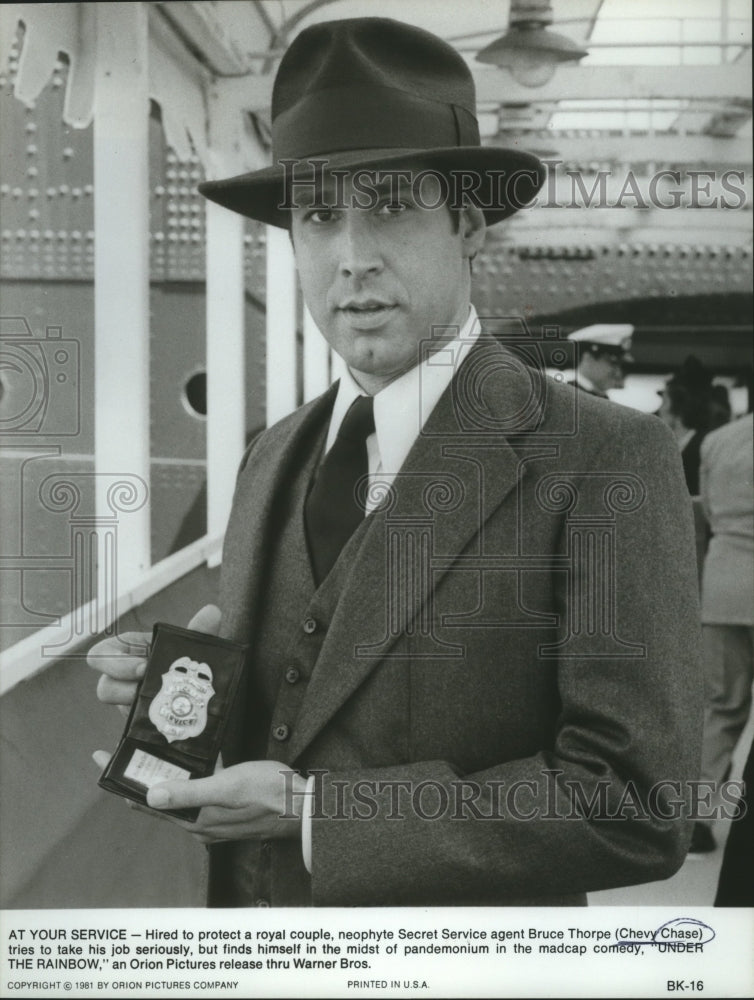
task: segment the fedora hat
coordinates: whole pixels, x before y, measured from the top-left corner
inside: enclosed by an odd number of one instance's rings
[[[476,110],[473,77],[463,58],[447,43],[426,31],[389,18],[353,18],[319,23],[304,29],[281,58],[272,93],[272,167],[199,185],[199,192],[215,203],[258,221],[287,229],[290,213],[283,206],[290,195],[289,183],[332,169],[392,170],[410,163],[450,178],[464,176],[464,190],[483,211],[488,224],[499,222],[530,202],[545,180],[544,167],[535,156],[513,149],[481,146]]]

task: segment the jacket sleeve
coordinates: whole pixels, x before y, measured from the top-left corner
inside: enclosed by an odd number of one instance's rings
[[[604,444],[593,468],[629,470],[641,483],[645,494],[639,510],[618,519],[611,611],[617,623],[638,622],[641,656],[602,656],[599,633],[584,655],[563,657],[555,663],[561,710],[549,745],[524,759],[506,760],[477,773],[463,774],[452,760],[411,761],[386,768],[352,769],[319,775],[312,827],[312,899],[316,905],[479,905],[532,901],[666,878],[679,868],[687,850],[693,781],[698,777],[701,737],[701,689],[698,598],[692,514],[675,442],[660,420],[641,418]],[[568,620],[568,606],[585,582],[556,573],[555,608],[562,624]],[[595,475],[582,489],[604,491],[604,481]]]

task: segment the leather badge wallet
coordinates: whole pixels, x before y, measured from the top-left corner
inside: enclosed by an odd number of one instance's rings
[[[206,777],[214,772],[229,716],[240,680],[246,653],[248,647],[212,636],[158,622],[154,627],[146,671],[137,691],[123,735],[114,754],[98,782],[100,787],[144,805],[148,788],[168,780]],[[198,817],[199,809],[167,810],[160,811],[193,822]]]

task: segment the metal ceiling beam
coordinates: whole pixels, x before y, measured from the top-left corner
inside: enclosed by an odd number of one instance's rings
[[[542,87],[530,88],[519,85],[506,70],[490,69],[474,71],[478,104],[523,103],[564,100],[617,99],[677,99],[704,100],[744,98],[749,95],[751,88],[751,68],[736,64],[721,66],[560,66],[552,81]],[[240,78],[227,78],[219,81],[226,94],[239,102],[239,106],[251,111],[264,109],[270,106],[273,77],[269,74],[262,76],[248,76]]]
[[[712,136],[733,136],[739,134],[746,123],[751,121],[752,105],[751,98],[745,95],[732,101],[729,107],[711,108],[711,116],[700,124],[696,117],[700,107],[695,106],[680,114],[673,127],[679,133],[703,132]],[[747,67],[751,81],[752,53],[750,47],[735,60],[736,66]]]
[[[711,136],[720,139],[735,136],[740,128],[752,118],[751,108],[731,106],[719,112],[712,117],[705,131]]]
[[[171,25],[187,46],[208,68],[219,75],[237,75],[250,72],[252,63],[248,56],[237,47],[229,31],[228,13],[239,15],[238,4],[235,11],[224,10],[221,4],[218,15],[215,5],[199,0],[171,0],[171,2],[159,2],[155,6],[159,8]],[[247,5],[243,11],[244,16],[257,18],[264,32],[264,23],[257,9],[252,5]]]
[[[536,88],[521,86],[506,70],[492,69],[474,71],[478,103],[548,101],[601,98],[599,99],[698,99],[702,100],[744,98],[751,93],[751,67],[734,64],[727,64],[720,66],[560,66],[551,82]]]
[[[641,162],[699,164],[724,164],[727,168],[752,166],[752,146],[748,139],[726,138],[709,135],[635,135],[617,136],[604,134],[579,137],[562,137],[550,134],[540,138],[529,136],[517,143],[531,152],[576,163],[586,163],[594,161],[610,161],[620,163]],[[490,141],[490,145],[510,143],[513,136],[502,134]]]

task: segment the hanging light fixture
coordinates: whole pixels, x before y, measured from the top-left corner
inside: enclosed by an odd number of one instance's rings
[[[492,64],[509,70],[515,79],[524,86],[531,87],[542,86],[551,80],[558,65],[563,62],[578,61],[589,53],[568,37],[549,30],[553,17],[549,0],[515,0],[511,5],[510,22],[507,32],[480,51],[476,57],[478,61]]]

